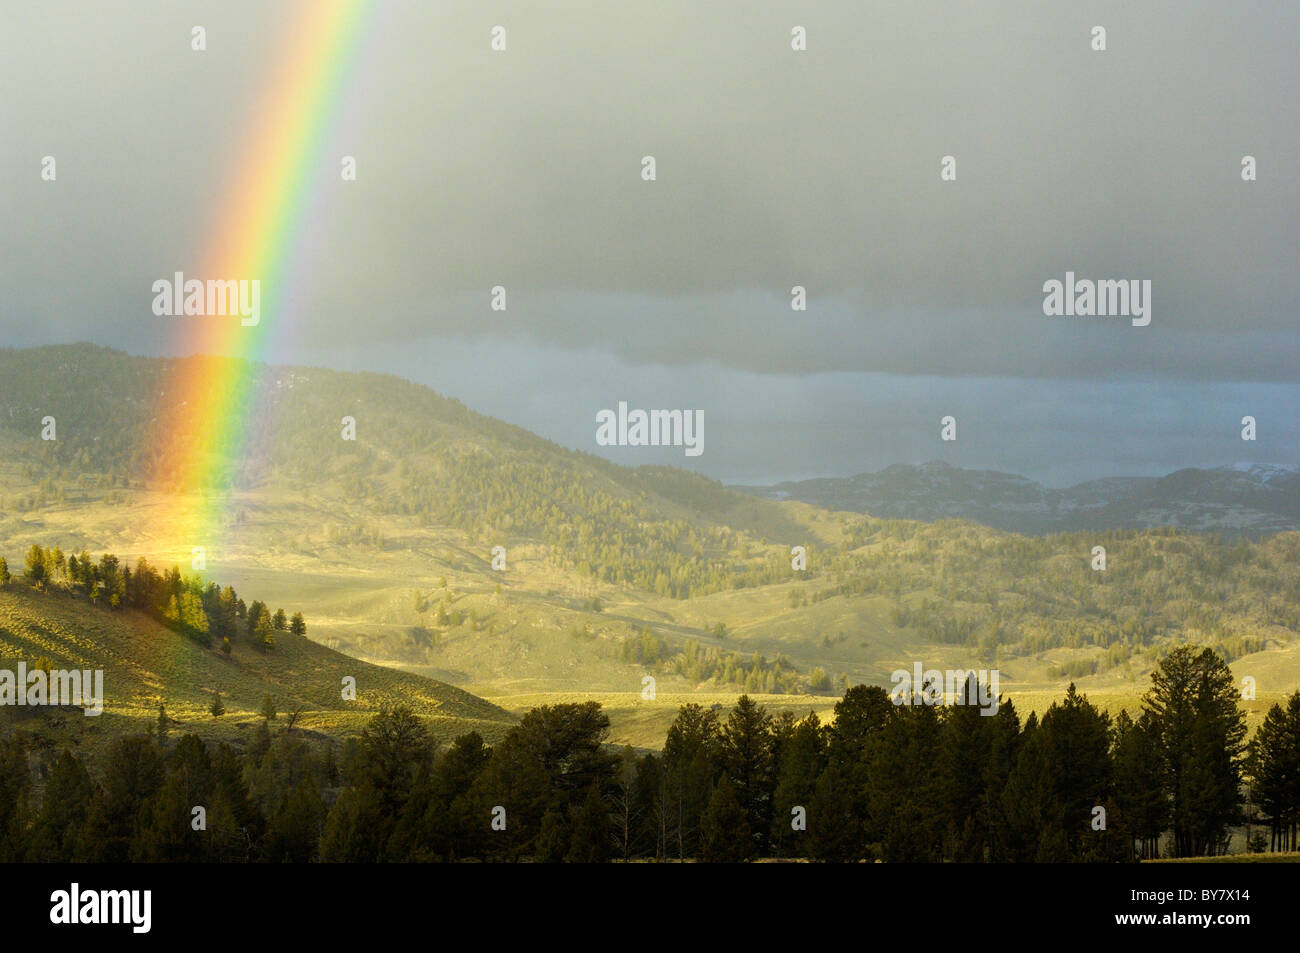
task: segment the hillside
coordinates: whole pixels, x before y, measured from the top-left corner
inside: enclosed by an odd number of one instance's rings
[[[623,468],[586,453],[571,451],[393,376],[246,364],[252,383],[228,411],[246,422],[242,457],[221,461],[214,496],[274,488],[304,490],[336,516],[326,524],[340,539],[374,538],[373,521],[382,516],[409,516],[420,526],[442,526],[482,535],[529,537],[543,542],[570,567],[599,578],[678,597],[773,578],[779,566],[760,557],[735,560],[737,538],[788,536],[798,528],[781,507],[724,489],[718,482],[666,467]],[[89,344],[0,351],[0,440],[12,474],[34,484],[35,494],[8,500],[19,510],[81,497],[88,488],[174,491],[169,475],[191,457],[208,451],[170,415],[168,389],[176,378],[228,379],[227,358],[142,359]],[[40,441],[40,421],[47,415],[58,420],[57,440]],[[340,421],[345,415],[356,419],[357,440],[341,440]]]
[[[175,722],[174,730],[240,743],[256,720],[265,695],[270,695],[282,721],[300,709],[295,728],[335,736],[353,734],[384,704],[404,704],[428,721],[435,735],[445,739],[473,729],[488,737],[499,737],[514,720],[503,709],[452,686],[352,659],[300,636],[281,632],[274,649],[264,653],[238,642],[229,657],[203,647],[137,611],[100,608],[67,593],[37,591],[16,580],[0,588],[0,667],[12,670],[21,659],[30,667],[43,658],[55,669],[104,669],[104,714],[92,718],[76,712],[10,707],[0,712],[0,718],[40,731],[49,738],[93,750],[108,737],[156,725],[160,703]],[[341,693],[343,676],[356,678],[357,700],[344,702]],[[216,691],[220,693],[227,713],[215,719],[209,710]]]
[[[225,484],[201,496],[170,488],[156,459],[169,445],[146,398],[181,362],[136,358],[106,349],[79,345],[0,353],[0,371],[12,384],[0,396],[0,551],[14,566],[31,543],[186,565],[194,542],[175,529],[176,514],[203,508],[225,514],[208,551],[207,576],[276,604],[304,608],[310,638],[348,655],[436,679],[502,702],[514,695],[638,695],[648,674],[660,693],[834,695],[847,683],[887,684],[891,670],[912,665],[999,667],[1005,691],[1059,693],[1071,679],[1088,691],[1129,695],[1168,648],[1186,640],[1208,645],[1258,680],[1261,694],[1292,689],[1300,680],[1300,533],[1282,532],[1256,540],[1166,529],[1102,529],[1024,536],[963,520],[906,520],[749,496],[674,468],[626,468],[552,444],[394,377],[258,365],[248,458],[227,463]],[[1133,487],[1120,481],[1079,492],[1087,505]],[[60,415],[58,442],[39,441],[39,419],[46,412]],[[358,441],[341,441],[337,425],[344,412],[357,416]],[[790,565],[794,545],[807,547],[807,569]],[[507,568],[493,570],[491,549],[506,547]],[[1096,545],[1108,551],[1105,571],[1090,566]]]

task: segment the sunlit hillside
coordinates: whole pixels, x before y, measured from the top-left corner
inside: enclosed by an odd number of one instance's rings
[[[473,729],[486,737],[499,737],[514,720],[506,711],[452,686],[355,660],[289,632],[278,633],[275,648],[264,652],[237,642],[230,655],[202,646],[137,611],[98,608],[68,593],[36,591],[16,580],[0,588],[0,662],[12,671],[20,660],[30,668],[41,662],[55,669],[103,669],[103,714],[87,717],[78,709],[5,708],[5,719],[36,731],[50,743],[67,744],[95,755],[114,736],[158,728],[159,705],[164,706],[171,730],[241,744],[259,719],[264,700],[269,694],[282,726],[295,716],[294,727],[306,732],[342,736],[354,733],[384,705],[403,704],[427,720],[436,736],[447,739]],[[356,700],[343,699],[343,678],[356,680]],[[219,692],[226,713],[215,718],[210,709]]]
[[[189,566],[193,546],[206,547],[205,576],[307,611],[310,637],[347,654],[498,697],[552,693],[638,693],[647,674],[667,693],[836,694],[848,683],[888,684],[890,671],[911,666],[999,668],[1003,691],[1060,693],[1071,680],[1090,691],[1131,694],[1170,645],[1190,641],[1212,646],[1268,696],[1300,683],[1300,534],[1282,533],[1254,543],[1162,529],[1022,537],[968,522],[891,520],[745,496],[682,470],[630,469],[559,447],[396,378],[301,368],[262,368],[249,460],[230,461],[224,484],[204,498],[143,476],[157,471],[154,447],[174,436],[154,432],[149,394],[170,364],[82,345],[0,352],[0,369],[14,384],[0,398],[0,552],[15,564],[31,543]],[[180,539],[178,515],[202,507],[223,514],[211,540]],[[40,441],[39,422],[46,413],[59,419],[58,440]],[[343,441],[338,424],[345,413],[357,420],[357,441]],[[794,569],[792,547],[806,549],[806,569]],[[1105,570],[1094,569],[1096,545],[1106,548]]]

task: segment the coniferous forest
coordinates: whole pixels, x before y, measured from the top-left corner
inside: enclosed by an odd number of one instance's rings
[[[439,747],[422,720],[403,707],[385,708],[359,734],[341,745],[278,724],[270,698],[245,751],[172,732],[164,712],[147,734],[117,739],[104,772],[95,777],[71,751],[63,751],[36,789],[22,741],[12,737],[0,746],[0,859],[7,861],[430,862],[465,861],[603,862],[636,860],[730,862],[782,857],[831,862],[1117,862],[1223,853],[1231,833],[1248,834],[1255,850],[1294,850],[1300,818],[1300,691],[1272,708],[1249,745],[1232,675],[1212,650],[1176,648],[1159,664],[1137,715],[1109,718],[1073,687],[1041,717],[1022,718],[1009,700],[987,717],[974,705],[896,704],[881,687],[856,686],[843,695],[828,726],[815,717],[772,716],[746,695],[727,715],[691,703],[681,707],[659,752],[616,751],[604,743],[609,723],[598,702],[535,707],[491,747],[474,731]],[[194,830],[195,807],[203,808],[206,830]]]
[[[198,575],[184,576],[177,565],[161,572],[142,557],[137,560],[134,570],[112,553],[103,553],[97,561],[87,552],[65,554],[61,548],[32,545],[27,552],[21,579],[37,589],[56,588],[108,609],[134,608],[206,647],[216,645],[228,654],[233,639],[243,639],[266,650],[274,646],[276,632],[287,630],[299,636],[307,632],[302,612],[287,616],[282,608],[273,613],[260,599],[247,605],[232,586],[202,581]],[[0,584],[7,584],[12,576],[6,560],[0,556]]]

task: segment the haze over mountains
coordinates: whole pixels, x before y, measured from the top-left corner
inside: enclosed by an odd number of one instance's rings
[[[1006,531],[1034,535],[1052,532],[1165,527],[1254,538],[1271,533],[1300,529],[1300,467],[1245,463],[1209,469],[1186,468],[1162,477],[1119,477],[1087,481],[1064,489],[1052,489],[1022,476],[990,470],[965,469],[934,461],[920,465],[896,464],[880,471],[843,478],[814,479],[770,485],[733,487],[766,499],[800,501],[830,509],[869,513],[875,516],[917,520],[967,519]]]

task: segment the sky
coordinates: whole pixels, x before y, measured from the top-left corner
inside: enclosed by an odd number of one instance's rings
[[[1146,475],[1244,461],[1300,463],[1300,221],[1297,184],[1300,5],[1272,3],[783,2],[535,3],[367,3],[355,60],[332,97],[328,126],[308,164],[309,214],[290,239],[301,286],[275,321],[272,361],[396,373],[558,442],[628,464],[673,463],[730,482],[757,483],[860,472],[931,459],[1020,473],[1057,487],[1107,475]],[[228,2],[23,4],[6,10],[0,55],[0,346],[89,341],[144,355],[188,353],[185,323],[229,317],[154,315],[152,282],[163,277],[259,278],[203,273],[205,252],[235,209],[226,185],[248,158],[246,128],[283,74],[284,55],[310,4]],[[624,400],[632,407],[698,409],[705,419],[704,453],[688,458],[681,448],[597,447],[595,414]],[[1120,318],[1044,316],[1043,284],[1071,272],[1081,278],[1151,280],[1151,325]],[[1257,442],[1239,439],[1245,414],[1258,418]],[[957,418],[957,440],[939,440],[942,416]],[[807,310],[790,309],[793,285],[807,288]],[[356,181],[339,176],[342,156],[356,157]],[[956,180],[941,181],[941,157],[956,158]],[[806,28],[807,50],[791,50],[792,27]],[[1244,155],[1256,157],[1257,180],[1241,180]],[[506,51],[489,47],[495,25],[506,27]],[[206,29],[207,49],[191,50],[192,26]],[[506,310],[491,310],[491,288],[506,288]],[[57,158],[55,182],[40,177],[45,155]],[[1092,50],[1096,25],[1106,27],[1106,51]],[[645,155],[655,156],[656,180],[641,177]]]

